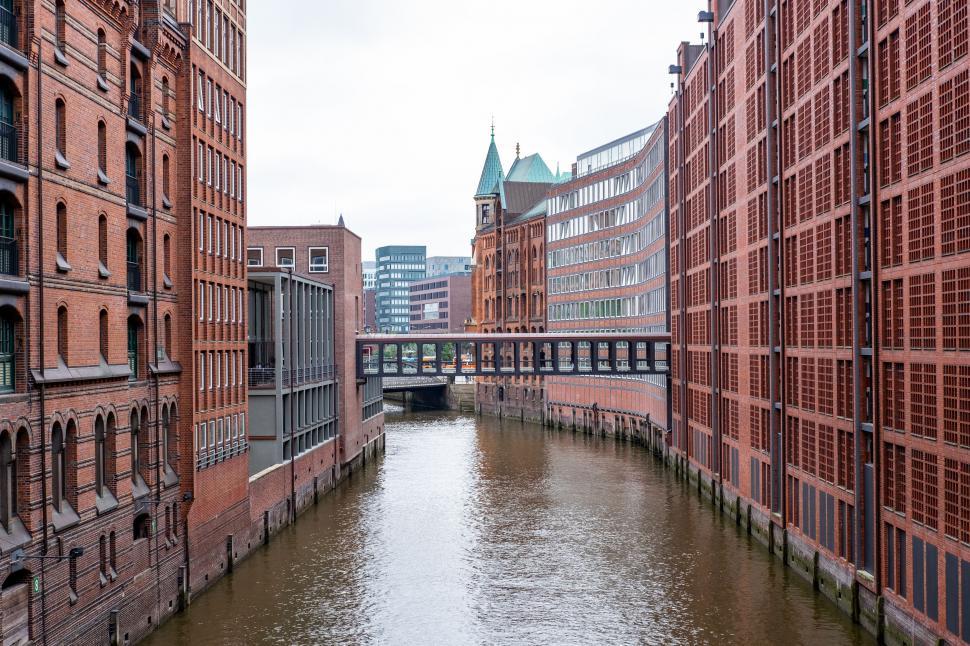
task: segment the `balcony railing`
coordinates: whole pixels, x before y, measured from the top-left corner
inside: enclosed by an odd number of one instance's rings
[[[128,106],[128,116],[142,122],[141,98],[140,93],[133,92],[130,96]]]
[[[19,275],[19,264],[18,245],[16,239],[5,237],[0,237],[0,274],[13,275]]]
[[[20,160],[18,144],[19,135],[18,130],[14,125],[6,122],[0,121],[0,158],[15,163],[21,163]]]
[[[128,290],[138,292],[142,291],[141,269],[139,263],[129,261],[127,264],[127,282]]]
[[[128,203],[132,205],[141,206],[140,187],[139,177],[126,175],[126,198]]]
[[[282,387],[287,388],[291,385],[295,386],[320,381],[333,379],[335,375],[335,367],[332,363],[322,365],[291,369],[271,367],[255,366],[248,369],[249,388],[270,388],[275,386],[276,374],[280,374]]]
[[[14,49],[18,49],[18,25],[16,16],[8,9],[0,7],[0,42]]]

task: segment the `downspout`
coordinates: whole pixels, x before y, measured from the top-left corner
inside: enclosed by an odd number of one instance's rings
[[[148,92],[143,92],[148,98],[144,110],[148,110],[151,115],[151,214],[152,234],[151,238],[152,272],[152,322],[156,370],[153,376],[153,385],[155,420],[156,479],[155,486],[155,533],[156,580],[155,584],[157,601],[156,615],[160,614],[161,606],[159,541],[157,537],[158,516],[161,505],[161,465],[168,455],[162,456],[160,450],[162,446],[160,423],[160,378],[157,371],[159,338],[158,321],[158,290],[157,251],[158,239],[156,183],[157,178],[156,167],[156,130],[151,98],[152,94],[150,82]],[[147,115],[142,115],[147,121]],[[144,73],[143,78],[149,76]],[[170,416],[169,423],[173,423]]]
[[[717,98],[714,90],[717,77],[716,63],[717,54],[716,32],[711,23],[708,28],[708,59],[707,70],[708,92],[708,131],[710,142],[708,149],[710,171],[708,187],[708,203],[710,211],[709,237],[711,265],[710,288],[712,297],[710,306],[711,348],[710,381],[712,385],[711,402],[711,426],[713,433],[713,451],[709,458],[711,462],[712,489],[715,476],[723,491],[723,466],[721,462],[722,439],[723,433],[721,428],[719,412],[720,394],[719,374],[720,342],[720,309],[719,274],[720,270],[719,217],[717,195],[718,169],[717,165],[718,149],[717,125],[719,114],[717,114]],[[712,496],[717,494],[712,490]]]
[[[685,113],[683,80],[687,73],[682,71],[678,78],[678,145],[679,223],[678,230],[680,235],[679,250],[679,267],[680,271],[679,290],[680,316],[681,320],[680,331],[681,339],[679,357],[681,365],[681,426],[675,439],[685,461],[685,468],[690,458],[690,444],[686,435],[689,427],[688,405],[687,338],[687,324],[686,301],[687,288],[686,253],[687,240],[686,187],[686,174]],[[686,55],[682,63],[686,69]]]
[[[295,460],[294,429],[296,422],[295,416],[294,369],[294,319],[293,284],[293,271],[291,266],[288,270],[288,338],[287,361],[289,385],[289,399],[290,419],[289,440],[291,472],[290,483],[290,499],[291,521],[295,521],[296,517],[295,476]]]
[[[771,498],[768,502],[772,514],[779,517],[782,531],[786,528],[785,464],[787,451],[785,446],[784,417],[776,405],[782,406],[784,390],[781,386],[783,375],[782,362],[784,349],[780,334],[784,310],[783,306],[784,290],[779,284],[778,269],[782,266],[784,250],[778,229],[782,220],[782,216],[778,191],[783,188],[776,180],[777,173],[775,153],[779,122],[776,110],[778,102],[778,75],[777,62],[780,58],[781,44],[777,34],[777,25],[781,18],[781,8],[772,0],[765,0],[765,102],[767,206],[768,304],[768,314],[769,372],[767,381],[769,390],[769,457],[772,477]]]
[[[663,134],[662,143],[664,152],[663,159],[664,194],[664,211],[666,220],[665,233],[665,287],[667,295],[667,304],[665,318],[666,332],[671,333],[672,317],[670,302],[671,289],[670,262],[671,254],[670,225],[669,168],[669,117],[665,114],[662,120]],[[668,368],[665,379],[667,416],[666,425],[668,434],[672,435],[673,412],[672,410],[673,388],[671,370],[673,358],[672,353],[672,343],[667,343],[667,356]],[[653,435],[652,429],[648,429],[651,433],[651,443]]]
[[[37,40],[37,88],[36,99],[37,121],[37,182],[38,202],[37,206],[38,236],[38,267],[39,329],[41,333],[39,348],[39,360],[42,379],[40,385],[40,426],[41,450],[41,468],[43,535],[42,555],[47,556],[49,548],[49,538],[47,496],[46,399],[46,383],[43,378],[46,362],[44,331],[46,327],[45,323],[44,274],[44,242],[43,161],[43,121],[41,117],[42,91],[42,76],[43,38]],[[47,645],[46,606],[46,584],[45,579],[47,559],[41,559],[41,605],[42,643]]]

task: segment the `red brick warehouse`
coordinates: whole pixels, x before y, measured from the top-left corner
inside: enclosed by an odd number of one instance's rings
[[[970,237],[962,223],[970,209],[970,65],[967,3],[943,0],[862,2],[741,0],[715,3],[699,19],[710,24],[707,45],[681,44],[675,68],[677,87],[669,109],[671,292],[673,350],[672,445],[682,464],[748,521],[751,529],[871,631],[893,641],[970,640],[970,499],[965,492],[970,481],[970,337],[965,330],[970,311]]]
[[[4,471],[0,510],[0,568],[7,574],[0,595],[4,640],[45,638],[57,643],[94,635],[134,640],[175,609],[181,582],[185,468],[179,448],[194,404],[179,391],[189,331],[176,305],[192,295],[179,287],[184,273],[180,250],[189,216],[179,205],[180,151],[176,134],[189,99],[179,89],[186,68],[187,38],[172,12],[153,2],[59,2],[16,2],[0,5],[0,348],[0,456]],[[32,556],[67,556],[72,548],[84,548],[82,557],[43,561]],[[28,555],[21,565],[10,563],[15,549]]]

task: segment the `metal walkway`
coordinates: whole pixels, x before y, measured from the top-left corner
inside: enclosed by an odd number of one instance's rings
[[[356,340],[357,377],[442,376],[460,375],[473,376],[596,375],[602,376],[667,374],[670,338],[668,334],[519,333],[505,334],[360,335]]]

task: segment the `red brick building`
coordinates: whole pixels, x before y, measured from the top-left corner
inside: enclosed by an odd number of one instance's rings
[[[546,282],[548,331],[553,332],[615,332],[662,333],[667,331],[666,258],[666,133],[665,120],[579,155],[571,180],[557,184],[549,190],[546,217]],[[543,378],[549,422],[556,425],[624,435],[638,435],[667,429],[667,399],[666,376],[616,378],[549,376]]]
[[[410,330],[414,332],[451,333],[460,333],[464,331],[466,322],[471,318],[471,275],[466,273],[452,273],[414,281],[409,285]]]
[[[189,437],[194,400],[183,391],[193,331],[185,315],[194,290],[183,286],[190,271],[185,257],[191,238],[191,212],[180,194],[189,166],[178,139],[187,126],[189,92],[183,78],[191,55],[182,10],[155,2],[58,2],[17,2],[0,4],[0,274],[0,452],[3,469],[0,570],[4,571],[0,605],[3,641],[43,638],[50,641],[137,639],[178,607],[183,587],[185,492],[190,491],[192,464],[183,462],[182,441]],[[10,559],[20,549],[27,556],[20,564]],[[68,557],[73,548],[84,549],[80,557]]]
[[[970,209],[970,129],[965,122],[970,107],[968,10],[965,2],[736,1],[715,2],[700,18],[710,22],[707,45],[680,45],[677,58],[675,94],[669,109],[671,297],[673,347],[672,450],[681,464],[748,522],[753,531],[871,631],[894,641],[970,640],[970,536],[970,503],[963,494],[970,471],[970,392],[963,386],[970,371],[962,322],[970,313],[970,238],[960,223]]]
[[[518,154],[507,175],[503,171],[493,132],[475,197],[476,211],[476,231],[473,239],[472,300],[472,322],[468,329],[477,332],[545,332],[545,228],[546,192],[559,180],[537,153],[521,159]],[[480,410],[494,414],[542,420],[544,413],[541,379],[536,377],[479,378],[475,397]]]
[[[181,452],[188,467],[182,482],[183,492],[192,499],[187,518],[192,548],[188,584],[194,592],[204,588],[230,567],[228,559],[245,553],[249,546],[241,544],[250,526],[248,490],[246,349],[245,188],[245,34],[246,25],[244,0],[198,1],[180,3],[180,20],[191,23],[188,54],[179,78],[181,118],[177,132],[179,192],[174,204],[183,217],[178,256],[186,265],[175,283],[185,302],[179,310],[181,328],[190,334],[191,348],[185,347],[181,388],[182,401],[191,402],[192,418],[184,417]]]

